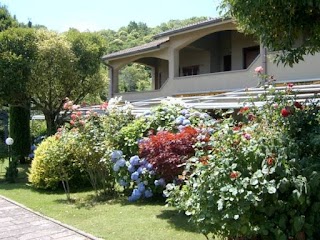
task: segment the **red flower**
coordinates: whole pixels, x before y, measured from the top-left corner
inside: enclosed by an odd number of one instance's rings
[[[283,108],[281,111],[281,115],[284,117],[288,117],[291,113],[289,109],[287,108]]]
[[[240,114],[245,112],[249,110],[249,107],[247,106],[244,107],[239,110],[239,112]]]
[[[252,113],[249,113],[248,115],[248,119],[249,121],[253,121],[255,117],[256,116]]]
[[[273,165],[274,161],[275,160],[271,157],[269,157],[266,161],[269,166]]]
[[[293,83],[288,83],[287,86],[288,88],[292,88],[294,86]]]
[[[303,109],[303,107],[301,103],[299,102],[294,102],[294,105],[296,108]]]
[[[236,179],[239,175],[238,172],[234,171],[233,170],[230,174],[230,178],[232,179]]]

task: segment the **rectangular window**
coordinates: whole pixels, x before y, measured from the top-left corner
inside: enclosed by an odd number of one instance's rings
[[[199,65],[194,65],[196,66],[192,66],[184,67],[182,69],[182,74],[183,76],[198,75],[199,73]]]
[[[223,57],[223,63],[224,71],[231,71],[231,63],[232,61],[231,62],[231,58],[232,60],[231,55],[227,55]]]

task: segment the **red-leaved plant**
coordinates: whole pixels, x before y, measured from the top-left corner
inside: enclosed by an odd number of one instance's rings
[[[197,139],[198,131],[194,128],[190,126],[184,128],[181,132],[177,133],[173,133],[166,131],[161,131],[156,134],[151,136],[146,140],[139,144],[139,149],[140,157],[146,158],[148,162],[152,164],[157,174],[166,180],[166,182],[171,182],[181,174],[183,170],[183,163],[185,163],[187,159],[194,155],[195,151],[193,146]]]

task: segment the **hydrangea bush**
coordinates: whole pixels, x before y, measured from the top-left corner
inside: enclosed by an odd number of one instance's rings
[[[131,123],[121,129],[117,137],[117,146],[119,150],[114,151],[111,155],[111,159],[114,163],[113,169],[115,173],[118,184],[126,189],[130,189],[129,201],[135,201],[141,198],[148,197],[161,194],[167,182],[172,182],[178,180],[183,171],[185,162],[188,158],[194,154],[193,146],[200,131],[194,127],[204,122],[211,120],[209,115],[187,107],[179,101],[169,98],[158,106],[138,117]]]
[[[301,102],[294,97],[293,88],[290,84],[284,92],[277,92],[272,88],[263,95],[260,100],[266,103],[261,107],[257,107],[249,103],[238,112],[239,116],[237,120],[230,118],[221,120],[215,127],[210,139],[205,148],[201,147],[205,144],[200,141],[195,145],[201,148],[196,152],[195,157],[189,160],[186,169],[190,171],[185,174],[185,180],[182,185],[168,184],[165,192],[168,197],[168,203],[184,211],[205,235],[218,233],[230,239],[319,239],[320,205],[320,167],[319,160],[320,152],[318,135],[320,130],[319,108],[313,101]]]

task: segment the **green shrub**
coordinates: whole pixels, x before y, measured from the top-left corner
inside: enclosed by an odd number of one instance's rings
[[[196,151],[196,157],[189,161],[186,169],[190,169],[183,185],[177,185],[171,184],[167,186],[168,203],[175,206],[190,215],[192,221],[203,234],[218,233],[230,239],[246,238],[253,239],[317,239],[319,233],[318,224],[320,220],[320,166],[319,162],[320,150],[319,146],[320,140],[318,136],[320,130],[319,109],[311,100],[301,104],[293,97],[286,97],[280,93],[276,93],[272,91],[261,98],[267,103],[261,107],[244,107],[239,112],[240,118],[239,122],[231,118],[222,120],[215,128],[205,152],[203,144],[200,140],[196,145],[200,150]],[[294,95],[291,88],[287,88],[288,93]]]
[[[35,157],[32,162],[29,175],[28,177],[29,181],[34,187],[42,189],[55,189],[61,186],[61,181],[67,180],[74,188],[78,187],[84,184],[87,180],[79,165],[75,164],[75,160],[73,154],[78,150],[74,148],[77,138],[77,134],[70,132],[61,135],[57,135],[51,136],[47,138],[43,141],[41,143],[35,151]]]

